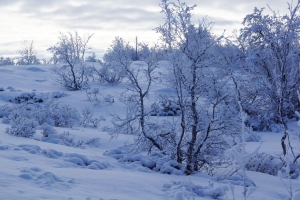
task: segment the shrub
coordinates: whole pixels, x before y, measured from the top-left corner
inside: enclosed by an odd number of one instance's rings
[[[279,158],[266,153],[259,153],[249,159],[245,166],[247,170],[252,171],[264,173],[276,176],[278,172],[284,165],[284,164]]]
[[[10,125],[11,123],[11,128],[7,128],[6,131],[7,133],[15,136],[24,137],[28,138],[33,136],[36,132],[36,130],[37,122],[34,120],[22,115],[22,113],[17,110],[15,110],[9,115]]]
[[[272,113],[271,114],[265,113],[263,114],[251,113],[248,118],[245,122],[247,126],[251,127],[254,131],[272,131],[276,132],[280,130],[281,129],[280,120],[278,116]]]
[[[4,106],[0,106],[0,118],[7,118],[11,112],[12,111],[12,107],[11,107],[7,105],[2,105]]]
[[[94,89],[90,89],[86,90],[86,93],[88,100],[89,101],[95,104],[96,105],[103,103],[112,103],[114,102],[114,98],[113,96],[109,94],[105,96],[104,95],[100,93],[99,88],[92,88]]]
[[[99,126],[100,121],[105,120],[103,117],[97,118],[93,117],[93,110],[92,110],[89,108],[84,108],[82,111],[82,116],[83,116],[81,121],[81,125],[84,127],[86,127],[90,125],[95,128]]]
[[[44,102],[45,96],[41,95],[40,96],[35,94],[34,92],[30,93],[23,93],[20,95],[16,97],[12,100],[9,101],[11,102],[20,104],[21,103],[27,102],[34,103],[40,103]]]
[[[51,126],[47,124],[45,124],[41,127],[42,129],[43,138],[44,137],[49,137],[49,135],[52,135],[57,134],[57,131]]]
[[[49,108],[49,113],[51,118],[54,122],[54,125],[58,127],[68,127],[70,128],[74,126],[75,124],[80,122],[81,115],[80,117],[80,115],[75,108],[70,107],[72,106],[66,105],[55,104]]]
[[[151,116],[176,116],[180,115],[180,107],[174,102],[170,100],[163,100],[165,101],[160,101],[157,105],[157,103],[152,104],[151,106],[152,112],[151,111]]]

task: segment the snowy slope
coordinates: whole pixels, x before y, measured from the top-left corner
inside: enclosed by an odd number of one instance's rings
[[[108,133],[103,131],[103,127],[112,125],[110,114],[124,114],[126,108],[118,99],[119,94],[124,90],[124,85],[112,86],[104,84],[93,84],[92,87],[98,87],[103,94],[111,94],[114,98],[114,103],[105,103],[95,107],[92,103],[88,101],[85,92],[81,91],[71,92],[64,89],[57,83],[56,76],[52,71],[53,66],[0,66],[0,87],[6,91],[0,91],[0,105],[11,104],[9,100],[25,92],[45,93],[58,92],[63,92],[67,95],[57,100],[75,108],[79,111],[85,107],[89,107],[94,110],[96,116],[103,116],[107,121],[101,121],[98,128],[85,127],[62,128],[54,128],[59,134],[68,131],[75,141],[100,137],[99,143],[94,146],[86,146],[79,148],[43,141],[40,129],[33,138],[23,138],[10,135],[4,132],[10,125],[0,122],[0,199],[22,199],[26,200],[41,199],[121,199],[127,200],[140,199],[212,199],[213,193],[221,190],[227,192],[221,199],[233,199],[227,183],[218,181],[214,178],[198,173],[190,176],[161,174],[144,167],[138,162],[121,162],[110,156],[106,156],[105,152],[120,148],[127,142],[132,141],[132,136],[126,135],[119,135],[116,139],[112,139]],[[248,177],[257,185],[256,190],[248,199],[262,200],[283,199],[288,198],[288,193],[278,177],[255,172],[247,172]],[[281,151],[280,140],[282,133],[261,133],[263,142],[260,151],[278,155]],[[242,199],[242,186],[235,185],[235,199]],[[158,91],[168,92],[163,85],[157,85],[153,88],[152,97]],[[247,150],[251,152],[260,144],[250,142],[247,146]],[[297,180],[292,180],[292,185],[294,189],[300,188]],[[296,124],[292,122],[291,127],[296,132],[300,130]],[[292,141],[297,145],[297,140]]]

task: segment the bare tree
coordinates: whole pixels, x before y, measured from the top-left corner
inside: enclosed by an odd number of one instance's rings
[[[66,34],[60,33],[59,41],[56,45],[51,47],[47,50],[53,54],[54,63],[62,64],[62,66],[55,69],[56,74],[60,77],[61,84],[66,87],[70,90],[79,90],[85,87],[87,83],[86,72],[85,55],[88,49],[88,43],[90,39],[94,35],[86,35],[82,37],[75,31],[74,33],[70,33],[70,32]]]

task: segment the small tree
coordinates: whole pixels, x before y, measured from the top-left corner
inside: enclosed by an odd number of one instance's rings
[[[129,43],[125,42],[122,38],[116,37],[111,46],[107,51],[103,57],[103,61],[100,62],[101,66],[101,68],[99,69],[93,68],[94,75],[96,75],[96,79],[98,79],[101,83],[102,81],[113,84],[117,84],[121,82],[125,76],[125,69],[128,68],[131,64],[133,60],[132,56],[134,51],[133,47],[130,46]]]
[[[92,35],[86,35],[82,38],[77,32],[71,33],[66,34],[60,33],[59,41],[56,45],[51,47],[47,50],[53,54],[53,58],[54,63],[59,63],[63,66],[55,68],[55,73],[59,76],[61,84],[66,87],[70,90],[79,90],[85,87],[87,83],[86,72],[85,55],[88,49],[89,49],[87,45]]]
[[[149,94],[150,89],[155,79],[155,70],[158,66],[158,61],[156,52],[155,47],[151,48],[144,44],[139,45],[143,52],[143,56],[140,57],[141,62],[135,63],[130,62],[126,63],[122,62],[120,63],[124,68],[127,90],[126,94],[127,96],[124,102],[126,103],[129,109],[125,118],[115,115],[113,122],[117,131],[136,135],[136,145],[144,146],[142,148],[148,148],[148,151],[151,151],[152,147],[154,147],[159,150],[163,150],[163,145],[157,137],[157,135],[154,135],[151,129],[153,124],[150,124],[148,118],[150,111],[145,107],[145,102]],[[125,53],[129,53],[126,50]],[[126,56],[127,54],[122,55]]]
[[[36,53],[37,53],[34,47],[34,43],[33,40],[29,41],[25,40],[21,42],[21,46],[18,52],[20,54],[20,58],[19,56],[17,64],[22,65],[28,65],[35,64],[39,64],[39,62],[37,58],[36,57]]]
[[[278,122],[284,125],[284,134],[281,141],[284,156],[287,152],[287,148],[288,128],[285,119],[287,117],[294,117],[294,110],[298,108],[298,101],[296,91],[299,87],[300,83],[300,70],[299,66],[300,62],[300,42],[300,18],[299,14],[300,4],[300,0],[294,5],[288,3],[288,14],[281,15],[277,12],[272,10],[272,15],[263,15],[264,9],[259,9],[255,8],[253,13],[246,16],[243,22],[244,27],[241,31],[239,39],[245,50],[248,70],[257,84],[252,84],[257,88],[251,97],[256,96],[252,104],[261,105],[259,108],[257,105],[256,109],[264,109],[263,112],[273,112]],[[249,102],[248,98],[243,102]]]

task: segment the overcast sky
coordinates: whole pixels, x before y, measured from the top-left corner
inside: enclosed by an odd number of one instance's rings
[[[33,40],[37,51],[38,58],[49,58],[50,54],[45,50],[56,43],[59,36],[59,32],[77,31],[81,34],[87,33],[94,34],[89,44],[96,53],[97,57],[101,57],[104,52],[108,48],[115,36],[122,37],[133,44],[136,36],[142,41],[150,43],[156,41],[158,36],[153,29],[163,23],[163,16],[160,12],[159,4],[161,0],[0,0],[0,56],[13,56],[19,48],[22,40]],[[268,3],[274,10],[280,10],[282,14],[287,11],[287,4],[285,0],[185,0],[181,0],[186,2],[190,5],[196,4],[197,6],[194,12],[194,20],[200,19],[207,16],[209,21],[214,22],[214,34],[220,34],[225,28],[227,33],[231,33],[232,30],[241,28],[241,22],[246,15],[252,13],[254,7],[265,7]]]

